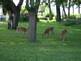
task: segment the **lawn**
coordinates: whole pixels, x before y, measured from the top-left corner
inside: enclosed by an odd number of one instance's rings
[[[66,26],[64,26],[61,24],[53,22],[55,23],[47,23],[39,22],[37,25],[37,41],[36,43],[32,43],[28,41],[27,36],[28,35],[21,32],[17,32],[13,30],[8,30],[7,28],[7,24],[5,23],[0,23],[0,61],[81,61],[81,29],[80,27],[81,25],[77,26],[71,26],[67,27],[68,29],[68,35],[67,39],[63,42],[60,40],[59,35],[60,31]],[[44,36],[42,36],[42,34],[45,28],[49,26],[54,26],[55,28],[55,33],[50,35],[48,38]],[[25,26],[28,24],[24,23],[20,23],[19,26]]]

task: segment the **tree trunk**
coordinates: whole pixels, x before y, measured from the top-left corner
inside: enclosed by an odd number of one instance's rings
[[[10,11],[9,13],[9,18],[8,25],[8,29],[12,29],[13,17],[13,15]]]
[[[56,9],[57,13],[56,20],[59,22],[61,22],[61,16],[60,9],[60,5],[58,1],[56,0]]]
[[[36,21],[36,17],[35,13],[31,12],[29,12],[29,28],[28,33],[28,37],[30,41],[35,42],[36,40],[36,25],[37,25]]]
[[[72,6],[73,8],[73,16],[74,14],[74,5]]]
[[[49,19],[52,20],[53,18],[52,12],[51,9],[50,0],[48,0],[48,4],[49,10]]]
[[[78,6],[78,14],[80,14],[80,3]]]
[[[9,20],[8,23],[8,29],[12,29],[12,20]]]
[[[70,6],[71,0],[68,0],[69,5],[68,8],[68,18],[70,15]]]
[[[36,12],[35,16],[36,18],[36,22],[39,22],[39,19]]]
[[[65,18],[67,17],[67,16],[64,5],[62,3],[62,6]]]
[[[38,9],[40,4],[40,0],[34,0],[36,1],[30,0],[26,0],[26,8],[28,11],[29,24],[28,33],[28,39],[32,42],[36,42],[36,29],[38,18],[37,17]]]
[[[70,15],[70,7],[68,7],[68,18]]]
[[[16,11],[14,14],[14,18],[13,22],[12,29],[16,29],[17,28],[20,17],[20,11]]]
[[[17,28],[20,16],[21,4],[22,6],[23,0],[19,0],[19,2],[17,6],[15,5],[13,1],[9,0],[10,4],[8,4],[9,6],[9,10],[11,11],[11,15],[13,13],[14,14],[13,19],[14,20],[9,21],[8,26],[8,28],[14,29],[15,30]]]
[[[14,11],[15,12],[11,15],[13,16],[10,16],[11,18],[8,23],[8,29],[12,29],[15,30],[17,28],[20,16],[20,11],[16,11],[18,10]]]

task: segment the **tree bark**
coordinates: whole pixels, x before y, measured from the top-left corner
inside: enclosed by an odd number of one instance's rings
[[[21,4],[22,6],[23,0],[20,0],[17,6],[13,3],[14,2],[10,0],[11,4],[10,2],[10,6],[8,3],[10,9],[9,10],[11,11],[11,15],[13,13],[14,14],[13,18],[12,22],[11,20],[8,24],[8,28],[9,27],[15,30],[17,28],[20,16]],[[9,25],[9,23],[11,22],[12,24],[12,26]]]
[[[49,10],[49,19],[52,20],[53,18],[52,12],[51,9],[50,0],[48,0],[48,4]]]
[[[33,42],[36,42],[36,28],[37,22],[36,21],[36,17],[35,13],[31,12],[29,12],[29,25],[28,36],[29,40]]]
[[[74,5],[72,6],[73,10],[73,16],[74,14]]]
[[[40,4],[40,0],[34,0],[37,2],[35,2],[32,0],[28,1],[30,0],[26,0],[26,8],[28,11],[29,24],[28,33],[28,39],[32,42],[36,42],[36,38],[37,34],[36,33],[36,27],[37,29],[36,25],[37,27],[38,16],[37,18],[38,9]],[[30,6],[31,6],[31,7],[30,8]]]
[[[78,6],[78,14],[80,14],[80,3]]]
[[[63,3],[62,6],[65,18],[67,17],[67,16],[64,5]]]
[[[68,8],[68,18],[70,15],[70,6],[71,0],[68,0],[69,5]]]
[[[10,10],[9,12],[9,18],[8,25],[8,29],[12,29],[13,18],[13,14]]]
[[[58,1],[56,0],[56,10],[57,14],[56,18],[57,22],[61,22],[61,16],[60,9],[60,5]]]
[[[14,11],[14,18],[13,22],[12,29],[16,29],[17,28],[20,17],[20,11],[16,11],[15,13]]]
[[[11,13],[11,16],[9,16],[13,18],[9,19],[8,25],[8,29],[12,29],[15,30],[17,28],[20,16],[20,10],[19,12],[16,8],[16,12],[15,9],[13,13]]]

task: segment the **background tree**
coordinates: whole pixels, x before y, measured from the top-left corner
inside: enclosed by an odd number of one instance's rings
[[[70,12],[71,0],[68,0],[68,18],[70,16]]]
[[[67,4],[67,1],[69,0],[60,0],[60,4],[62,5],[64,16],[66,19],[67,15],[65,9],[65,8]]]
[[[56,6],[56,11],[57,15],[56,16],[56,20],[57,22],[61,22],[61,18],[60,7],[60,0],[55,0]]]
[[[73,0],[73,1],[78,7],[77,6],[78,10],[78,14],[80,14],[80,8],[81,0]]]
[[[48,0],[48,4],[49,10],[49,19],[52,20],[53,19],[53,15],[51,9],[51,2],[52,1]]]
[[[4,7],[8,12],[9,10],[9,15],[10,13],[14,15],[13,18],[15,19],[11,21],[10,20],[8,24],[11,24],[12,22],[12,25],[8,25],[8,28],[11,29],[16,29],[17,28],[20,16],[21,4],[22,6],[23,0],[19,0],[19,2],[17,6],[16,6],[12,0],[2,0],[3,9]]]

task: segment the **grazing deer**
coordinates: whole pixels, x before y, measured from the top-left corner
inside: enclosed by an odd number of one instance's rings
[[[67,31],[68,33],[67,29],[63,29],[61,32],[60,37],[62,41],[64,41],[67,35]]]
[[[16,31],[21,32],[27,32],[28,29],[27,29],[23,27],[17,27]]]
[[[45,36],[49,36],[49,34],[54,32],[54,27],[48,27],[48,29],[47,27],[43,33]]]

